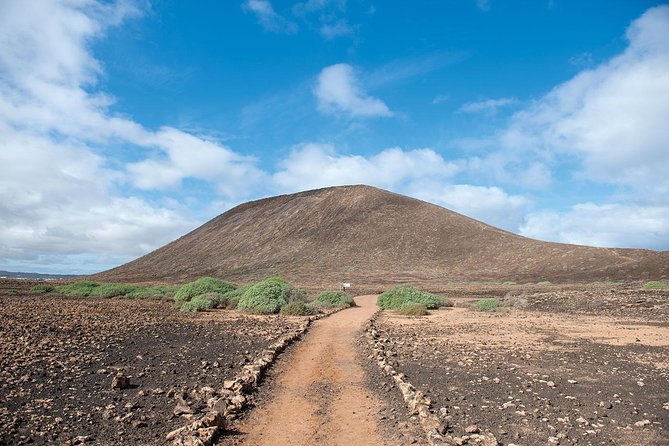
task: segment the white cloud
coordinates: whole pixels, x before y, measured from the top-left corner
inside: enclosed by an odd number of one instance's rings
[[[460,107],[459,111],[466,113],[478,113],[482,112],[493,113],[497,111],[497,109],[517,104],[517,99],[513,98],[500,98],[498,99],[490,99],[481,101],[465,103]]]
[[[368,157],[338,153],[333,145],[306,143],[295,147],[288,157],[279,163],[277,172],[273,176],[273,182],[284,191],[295,191],[336,185],[365,184],[386,188],[395,189],[410,182],[427,178],[438,178],[442,180],[452,177],[459,169],[458,165],[446,161],[438,154],[430,149],[422,149],[407,151],[397,148],[390,148]]]
[[[562,213],[548,211],[529,215],[526,222],[521,228],[521,234],[532,238],[577,244],[605,247],[627,247],[657,249],[669,249],[669,206],[652,206],[611,204],[599,205],[591,203],[584,203],[573,206],[569,211]]]
[[[34,1],[29,9],[19,0],[0,2],[0,223],[0,265],[38,265],[46,261],[89,272],[146,252],[176,237],[196,224],[178,205],[153,203],[121,191],[130,183],[143,188],[165,187],[190,177],[202,179],[215,185],[223,196],[232,197],[244,190],[234,183],[243,177],[248,188],[259,175],[254,160],[239,155],[216,142],[165,126],[156,133],[127,118],[109,112],[113,99],[98,89],[97,82],[104,69],[90,52],[90,42],[103,36],[108,28],[140,13],[131,3]],[[120,145],[132,149],[139,160],[128,172],[115,167],[125,161],[115,157],[114,148]]]
[[[354,117],[382,117],[393,116],[392,112],[383,101],[366,95],[361,89],[352,67],[343,63],[326,67],[319,74],[315,91],[319,110],[326,113],[344,113]]]
[[[251,11],[255,16],[265,31],[279,33],[293,34],[297,32],[297,25],[279,14],[274,10],[271,4],[268,0],[246,0],[243,5],[244,9]]]
[[[140,189],[161,189],[172,188],[180,185],[183,179],[191,177],[209,181],[217,185],[220,193],[229,196],[234,196],[246,189],[238,187],[241,182],[253,184],[259,181],[263,175],[261,171],[255,167],[255,160],[251,157],[243,156],[213,141],[203,139],[170,127],[164,127],[150,137],[147,143],[158,148],[166,156],[152,158],[129,164],[128,169],[131,175],[131,181]]]
[[[105,168],[105,159],[92,153],[88,147],[75,143],[65,142],[58,144],[48,138],[11,130],[0,124],[1,145],[0,157],[0,263],[10,267],[47,269],[56,265],[65,265],[73,272],[92,272],[142,254],[171,240],[197,224],[180,209],[153,206],[138,198],[118,196],[109,188],[120,177],[118,172]],[[77,264],[73,259],[84,256],[86,264]]]
[[[423,185],[410,191],[411,195],[442,206],[470,217],[510,231],[516,232],[524,221],[525,215],[533,203],[528,198],[518,195],[510,195],[498,187],[490,187],[461,184],[447,184],[445,185]]]
[[[331,23],[325,23],[321,26],[319,31],[322,36],[327,39],[331,40],[338,37],[345,36],[349,36],[353,34],[353,28],[348,24],[346,20],[341,19]]]
[[[669,5],[650,9],[631,24],[627,31],[629,44],[623,53],[591,70],[585,70],[570,80],[558,86],[530,107],[516,114],[511,125],[502,136],[501,141],[506,147],[574,156],[582,162],[582,176],[589,180],[629,187],[641,194],[661,194],[669,197],[669,151],[667,147],[669,132],[667,121],[669,114]]]

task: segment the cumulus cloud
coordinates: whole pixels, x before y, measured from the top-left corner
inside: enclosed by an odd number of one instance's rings
[[[501,98],[497,99],[490,99],[481,101],[465,103],[459,109],[460,112],[469,113],[479,113],[481,112],[492,113],[496,112],[499,108],[505,107],[517,104],[517,99],[513,98]]]
[[[254,160],[241,156],[213,141],[169,127],[153,131],[130,119],[110,113],[113,98],[98,89],[97,82],[104,69],[88,48],[91,42],[103,36],[107,29],[141,13],[131,2],[77,2],[37,1],[28,9],[23,1],[0,2],[0,222],[0,265],[39,265],[48,262],[83,272],[98,270],[146,252],[174,238],[196,224],[178,205],[152,202],[121,191],[132,185],[148,189],[168,186],[190,177],[211,181],[223,195],[240,191],[231,183],[243,175],[251,182],[258,174]],[[114,147],[120,144],[133,149],[139,161],[127,171],[122,168],[123,160],[115,158]]]
[[[296,24],[290,21],[276,12],[268,0],[246,0],[243,5],[243,8],[253,13],[265,31],[276,33],[281,33],[292,34],[296,33],[298,29]]]
[[[255,158],[241,155],[217,143],[168,127],[164,127],[147,139],[146,143],[158,148],[165,156],[146,159],[138,162],[129,164],[127,168],[131,175],[131,180],[136,187],[143,189],[165,189],[180,186],[183,179],[191,177],[209,181],[217,185],[220,193],[229,196],[235,196],[240,192],[239,183],[243,181],[252,184],[258,182],[264,174],[254,166]]]
[[[594,68],[583,71],[573,78],[558,86],[531,106],[515,115],[510,126],[501,137],[501,142],[507,147],[523,148],[538,152],[547,151],[558,154],[574,156],[582,162],[582,178],[598,182],[621,185],[645,193],[669,195],[669,153],[666,143],[669,138],[669,128],[666,123],[669,112],[669,6],[660,6],[650,9],[630,25],[626,34],[629,44],[621,54]]]
[[[390,189],[396,189],[413,181],[426,178],[439,178],[443,180],[451,177],[460,169],[456,164],[448,162],[430,148],[405,151],[399,148],[390,148],[368,157],[356,155],[339,154],[333,145],[309,143],[296,146],[287,158],[279,162],[277,171],[273,176],[273,182],[284,191],[293,191],[338,185],[357,184],[367,184]]]
[[[366,95],[361,89],[353,69],[350,65],[341,63],[324,68],[319,75],[314,92],[317,98],[319,110],[325,113],[343,113],[355,117],[383,117],[392,116],[393,113],[384,102],[379,99]]]
[[[627,247],[657,249],[669,249],[669,206],[649,206],[637,205],[584,203],[575,205],[566,214],[548,211],[529,215],[526,222],[521,226],[521,234],[530,237],[542,240],[550,240],[569,243],[605,247]]]
[[[517,232],[520,226],[524,223],[526,214],[532,204],[531,200],[521,195],[511,195],[498,187],[489,187],[464,184],[447,184],[445,185],[433,185],[429,187],[413,188],[412,195],[426,201],[441,205],[447,208],[473,218],[507,230]]]

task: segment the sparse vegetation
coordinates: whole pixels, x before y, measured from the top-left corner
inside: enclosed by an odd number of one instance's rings
[[[399,314],[407,316],[424,316],[429,314],[427,307],[425,305],[413,303],[409,303],[398,310]]]
[[[428,309],[433,309],[445,306],[452,306],[451,302],[447,299],[437,295],[406,285],[402,285],[391,289],[381,294],[377,301],[377,305],[384,309],[399,309],[409,304],[422,304]]]
[[[194,297],[190,300],[182,304],[179,311],[188,312],[196,312],[205,311],[213,308],[214,304],[213,300],[206,294],[200,295]]]
[[[124,296],[133,292],[136,292],[142,289],[142,287],[136,285],[124,284],[101,284],[91,289],[89,296],[94,297],[111,298],[113,297]]]
[[[241,287],[223,294],[224,299],[225,297],[226,303],[225,308],[230,309],[236,309],[238,305],[240,299],[243,294],[248,288],[248,286],[244,286],[246,287]]]
[[[175,302],[187,302],[195,297],[206,293],[215,292],[223,294],[238,288],[234,284],[210,277],[202,277],[194,281],[183,285],[174,295]]]
[[[544,286],[552,285],[552,282],[548,281],[541,281],[537,283],[537,285]]]
[[[82,280],[83,281],[79,281],[64,285],[58,286],[55,289],[56,292],[66,295],[75,296],[85,297],[89,296],[94,289],[100,286],[99,284],[95,282]]]
[[[49,284],[40,284],[33,286],[30,290],[31,292],[36,293],[45,293],[54,291],[55,287],[53,285]]]
[[[324,291],[319,293],[315,300],[321,304],[321,308],[325,307],[334,308],[341,308],[354,306],[355,304],[351,295],[345,292],[341,291]]]
[[[486,298],[478,301],[474,307],[476,311],[485,312],[492,312],[496,311],[499,305],[499,299],[495,298]]]
[[[644,284],[644,290],[663,289],[669,289],[669,282],[663,281],[649,281]]]
[[[126,294],[120,297],[131,299],[149,299],[147,298],[159,299],[168,296],[172,294],[180,288],[176,286],[148,286],[150,287],[141,288]]]
[[[299,301],[294,301],[286,304],[282,306],[280,310],[280,314],[286,316],[306,316],[314,314],[314,310],[303,302]]]
[[[275,278],[269,278],[248,287],[241,296],[238,303],[238,308],[243,311],[258,314],[271,314],[278,313],[282,306],[288,303],[289,297],[294,288],[284,280],[278,280]]]
[[[314,314],[323,312],[324,309],[328,309],[332,308],[332,307],[317,300],[313,300],[315,301],[307,302],[305,305],[310,308],[310,309]]]

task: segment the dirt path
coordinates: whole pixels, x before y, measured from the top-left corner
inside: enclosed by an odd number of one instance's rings
[[[349,446],[353,444],[384,445],[376,422],[380,405],[374,394],[365,387],[363,370],[357,362],[354,341],[357,333],[376,310],[376,296],[360,296],[355,299],[358,307],[345,310],[316,322],[303,341],[301,341],[282,368],[273,392],[273,399],[266,405],[253,412],[245,423],[239,426],[241,444],[258,446],[263,445],[344,445]]]

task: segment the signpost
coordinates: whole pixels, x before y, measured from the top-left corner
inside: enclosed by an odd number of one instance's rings
[[[351,283],[345,282],[344,281],[341,285],[341,287],[342,291],[346,291],[351,288]]]

